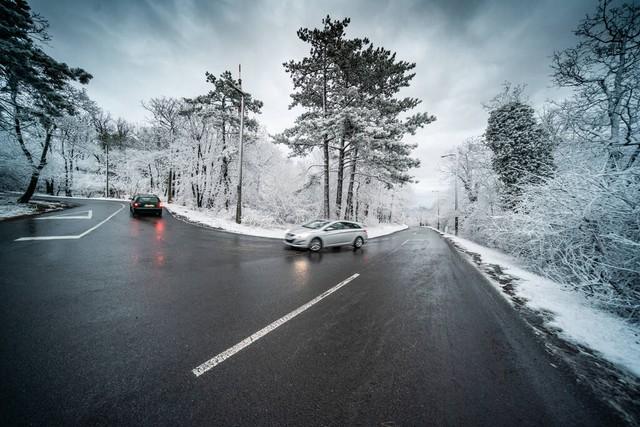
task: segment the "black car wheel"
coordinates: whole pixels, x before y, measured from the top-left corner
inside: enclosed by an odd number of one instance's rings
[[[361,248],[363,246],[364,242],[362,238],[363,237],[357,237],[354,242],[353,246],[357,249]]]
[[[322,243],[321,239],[317,238],[313,238],[315,239],[312,239],[309,246],[309,250],[313,252],[319,252],[322,248]]]

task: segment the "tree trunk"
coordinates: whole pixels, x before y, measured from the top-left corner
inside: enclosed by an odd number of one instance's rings
[[[342,203],[343,191],[344,171],[345,151],[344,142],[344,134],[340,141],[340,146],[338,154],[338,166],[336,186],[336,201],[335,212],[336,218],[340,219],[342,212]]]
[[[69,162],[69,171],[68,182],[66,183],[65,194],[68,198],[72,196],[72,191],[74,180],[74,160],[75,150],[73,146],[72,147],[70,151]]]
[[[70,191],[69,188],[69,163],[66,157],[64,159],[64,174],[65,176],[64,181],[64,185],[65,195],[68,196]]]
[[[355,221],[359,221],[359,204],[360,206],[359,197],[359,191],[360,183],[358,183],[358,187],[356,188],[355,197],[355,213],[354,217]]]
[[[225,105],[223,100],[222,107],[223,112],[222,129],[222,155],[221,174],[219,183],[222,187],[224,198],[224,202],[225,210],[228,211],[230,202],[229,197],[229,177],[228,172],[229,166],[229,160],[227,157],[226,130],[226,121],[224,117]]]
[[[624,46],[623,46],[619,55],[619,62],[614,81],[613,93],[608,95],[608,114],[610,122],[610,153],[609,160],[613,168],[619,168],[618,163],[623,155],[620,148],[622,143],[621,138],[620,128],[622,104],[623,91],[622,84],[624,71],[626,67],[626,54]],[[607,92],[605,88],[605,94]]]
[[[50,195],[54,195],[54,181],[52,177],[50,180],[45,179],[45,190],[46,194]]]
[[[330,199],[329,192],[330,188],[329,173],[329,142],[327,133],[325,132],[323,136],[324,176],[324,193],[323,216],[328,219],[330,216]],[[327,71],[326,60],[326,52],[323,52],[323,93],[322,98],[323,118],[327,117]]]
[[[358,152],[357,147],[354,147],[352,151],[349,181],[347,195],[345,215],[344,218],[347,219],[352,219],[354,216],[353,204],[354,196],[354,186],[356,170],[357,156]]]
[[[18,199],[18,203],[28,203],[36,190],[40,174],[46,163],[46,156],[48,151],[49,151],[51,139],[55,126],[51,126],[46,129],[46,133],[44,145],[40,157],[39,162],[36,166],[31,155],[31,154],[26,147],[21,130],[20,122],[16,110],[16,115],[14,118],[14,129],[20,145],[24,153],[32,167],[32,173],[28,187],[21,197]]]
[[[148,163],[149,176],[150,182],[150,188],[152,191],[154,187],[153,174],[150,163]],[[171,176],[170,174],[169,177]]]

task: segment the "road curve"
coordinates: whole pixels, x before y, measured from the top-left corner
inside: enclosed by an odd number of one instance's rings
[[[218,232],[184,223],[169,216],[132,218],[117,202],[73,200],[77,206],[61,214],[79,218],[42,220],[31,218],[0,222],[1,376],[0,424],[167,425],[608,425],[621,423],[613,411],[576,380],[562,362],[546,352],[544,344],[480,273],[433,232],[425,229],[411,229],[370,241],[362,250],[342,249],[313,254],[285,249],[279,241]],[[311,301],[357,273],[352,280],[251,343],[198,377],[191,370]],[[81,238],[15,241],[23,237],[78,236],[100,224]]]

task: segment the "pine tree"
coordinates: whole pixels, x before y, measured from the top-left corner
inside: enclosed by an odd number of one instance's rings
[[[294,155],[305,155],[318,146],[323,152],[323,217],[330,217],[329,181],[330,163],[330,144],[333,140],[325,122],[336,109],[335,92],[342,88],[338,63],[342,60],[341,56],[350,53],[354,48],[345,48],[344,30],[350,22],[349,18],[336,22],[328,16],[322,20],[323,29],[313,29],[301,28],[297,33],[299,39],[311,46],[309,55],[300,61],[291,61],[283,64],[287,73],[291,75],[294,85],[294,92],[291,96],[292,100],[290,107],[301,106],[307,110],[296,121],[296,125],[279,136],[275,141],[287,144],[292,148]]]
[[[318,147],[323,151],[323,214],[329,217],[329,166],[330,154],[335,154],[337,162],[335,217],[341,217],[345,173],[348,169],[348,183],[345,217],[352,217],[355,176],[367,176],[383,182],[389,187],[411,181],[407,171],[420,163],[408,157],[415,146],[402,143],[403,136],[435,120],[433,116],[423,113],[415,114],[405,119],[401,119],[420,104],[420,100],[413,98],[396,99],[396,95],[402,88],[407,87],[415,75],[412,71],[416,64],[396,60],[396,54],[382,48],[375,48],[367,38],[346,39],[343,32],[350,20],[332,21],[329,16],[323,20],[323,30],[300,29],[297,36],[312,45],[310,56],[299,62],[292,61],[283,65],[292,77],[295,89],[292,106],[302,106],[307,110],[297,118],[294,126],[276,137],[276,141],[288,145],[294,156],[304,156]]]
[[[553,146],[546,132],[535,117],[533,108],[518,100],[511,100],[490,111],[485,137],[487,145],[493,153],[492,166],[504,187],[503,201],[506,207],[512,209],[516,206],[523,187],[528,184],[534,184],[551,175],[553,171]]]
[[[25,0],[0,0],[0,7],[0,93],[0,127],[13,133],[31,167],[31,177],[27,188],[18,201],[23,204],[29,201],[36,189],[41,171],[46,164],[52,136],[56,127],[55,120],[65,113],[75,114],[73,90],[68,86],[71,81],[76,81],[82,84],[88,83],[92,76],[81,68],[70,68],[67,64],[59,62],[48,55],[40,48],[39,42],[50,40],[47,30],[48,24],[46,20],[33,12]],[[44,132],[44,139],[41,144],[42,148],[39,158],[35,158],[27,146],[24,130],[28,124],[38,125]]]

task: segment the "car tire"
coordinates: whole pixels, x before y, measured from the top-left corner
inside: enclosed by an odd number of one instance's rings
[[[355,249],[359,249],[363,246],[364,242],[363,238],[359,236],[354,240],[353,246]]]
[[[322,248],[322,243],[321,239],[316,237],[312,239],[309,245],[309,250],[313,252],[319,252]]]
[[[157,214],[158,217],[162,217],[162,211],[159,211]]]

